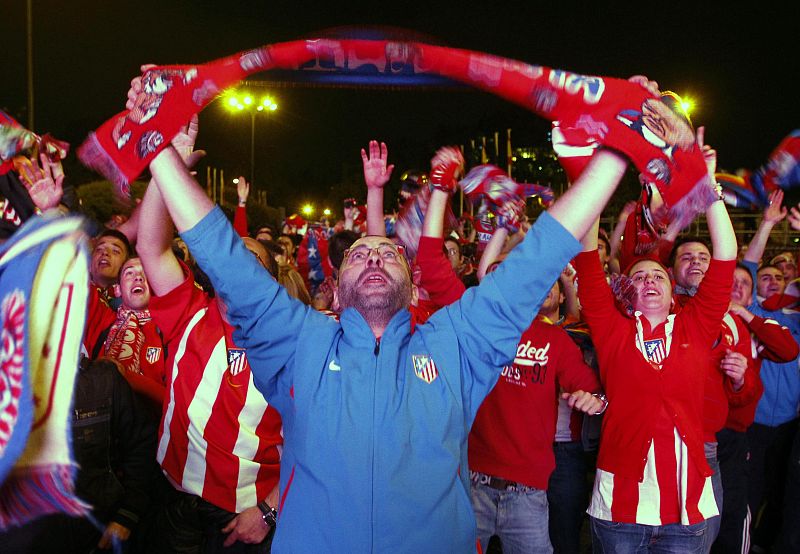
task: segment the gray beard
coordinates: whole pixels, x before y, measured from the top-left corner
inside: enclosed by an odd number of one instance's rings
[[[340,284],[338,294],[341,310],[351,307],[359,312],[370,327],[378,326],[385,327],[396,313],[410,305],[411,301],[411,286],[404,287],[399,283],[390,280],[390,289],[386,294],[369,297],[361,295],[358,291],[359,286],[356,282],[350,286],[344,286]]]

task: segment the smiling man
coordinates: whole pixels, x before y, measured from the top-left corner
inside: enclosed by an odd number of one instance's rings
[[[764,265],[757,270],[756,275],[756,289],[757,295],[761,300],[766,299],[774,295],[778,295],[783,294],[786,284],[784,273],[780,268],[770,265]]]
[[[756,401],[761,389],[759,380],[752,367],[752,347],[749,338],[750,334],[746,323],[735,313],[727,313],[720,321],[719,334],[716,347],[712,350],[711,363],[707,366],[703,403],[703,436],[706,459],[714,473],[711,480],[718,508],[721,514],[723,509],[723,475],[720,468],[729,464],[731,451],[727,442],[720,443],[716,435],[725,427],[730,410]],[[673,250],[672,272],[675,282],[675,297],[678,310],[693,298],[709,268],[712,256],[708,245],[697,237],[687,237],[678,242]],[[722,517],[712,517],[708,522],[706,546],[710,546],[718,534]],[[734,287],[738,286],[734,277]]]
[[[124,262],[120,270],[119,284],[114,285],[115,295],[121,299],[121,304],[116,313],[116,318],[107,332],[101,355],[115,360],[133,389],[151,400],[156,408],[160,409],[163,398],[166,371],[164,347],[161,334],[150,315],[149,306],[151,295],[150,288],[139,258],[131,258]]]

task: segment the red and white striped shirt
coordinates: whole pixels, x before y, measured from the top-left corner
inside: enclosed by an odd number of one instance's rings
[[[656,428],[648,454],[642,481],[615,475],[597,468],[591,502],[588,512],[592,517],[610,521],[658,526],[674,523],[685,525],[695,524],[719,514],[714,496],[710,477],[705,477],[694,467],[685,445],[667,413],[662,409],[663,413],[656,418]]]
[[[642,481],[617,475],[597,468],[591,503],[588,512],[592,517],[618,522],[651,525],[655,526],[676,523],[691,525],[719,514],[714,495],[710,476],[704,476],[693,463],[678,430],[663,405],[653,421],[654,425]],[[645,359],[660,371],[664,360],[670,354],[675,315],[671,313],[666,322],[653,328],[643,325],[638,311],[636,317],[636,346]]]
[[[604,420],[593,499],[588,512],[594,517],[615,522],[660,525],[675,523],[691,525],[718,514],[710,481],[711,471],[704,456],[702,436],[702,412],[705,380],[712,348],[729,301],[734,262],[713,260],[697,293],[682,311],[653,328],[639,315],[632,321],[618,311],[601,269],[596,252],[583,252],[575,261],[581,283],[579,294],[585,318],[590,327],[597,350],[602,379],[610,402]]]
[[[151,314],[163,333],[168,352],[167,367],[167,393],[159,434],[157,459],[168,478],[183,491],[196,495],[225,510],[238,513],[263,501],[278,481],[282,433],[280,417],[255,387],[244,350],[235,345],[232,338],[232,328],[221,315],[217,300],[211,299],[188,278],[183,283],[162,297],[152,297],[150,305]]]

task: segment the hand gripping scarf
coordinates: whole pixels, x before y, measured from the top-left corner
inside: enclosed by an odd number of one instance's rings
[[[88,289],[88,257],[82,218],[63,217],[51,212],[27,221],[0,250],[0,328],[2,332],[2,350],[0,354],[0,529],[23,524],[42,515],[59,512],[79,516],[88,513],[88,507],[73,495],[73,481],[75,468],[70,449],[70,410],[84,324]]]
[[[458,148],[445,146],[439,149],[431,160],[431,178],[418,179],[420,184],[418,191],[405,201],[398,216],[395,231],[397,239],[402,243],[406,250],[405,254],[410,262],[415,259],[418,249],[425,217],[433,190],[437,188],[451,194],[457,185],[457,176],[463,172],[463,156]],[[443,236],[447,236],[458,223],[449,201],[445,207]]]
[[[103,124],[79,149],[78,155],[86,165],[99,171],[126,192],[130,182],[138,176],[186,123],[224,89],[253,73],[274,69],[295,69],[310,61],[322,61],[339,66],[373,64],[379,74],[388,75],[409,65],[418,73],[436,74],[480,88],[520,105],[558,124],[570,143],[608,147],[628,156],[642,175],[657,187],[664,203],[663,217],[690,214],[703,210],[715,197],[707,185],[709,181],[701,152],[690,133],[674,125],[658,99],[641,86],[621,79],[581,75],[480,53],[413,42],[315,39],[272,44],[201,65],[155,67],[145,72],[142,79],[143,89],[135,100],[133,109],[122,112]]]

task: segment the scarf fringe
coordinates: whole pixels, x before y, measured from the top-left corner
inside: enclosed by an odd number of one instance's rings
[[[74,482],[75,466],[56,465],[17,469],[11,472],[0,488],[0,531],[15,526],[21,526],[41,516],[56,513],[62,513],[75,517],[84,517],[89,515],[91,506],[80,500],[74,493]]]
[[[694,219],[699,213],[704,213],[709,206],[715,201],[719,199],[718,195],[714,188],[713,183],[710,176],[706,175],[695,183],[691,190],[678,201],[669,209],[668,216],[669,220],[675,222],[680,225],[681,230],[685,229]]]
[[[95,132],[91,132],[85,141],[77,150],[77,154],[83,164],[89,168],[99,173],[104,176],[115,185],[116,189],[126,198],[129,193],[129,178],[122,172],[114,158],[109,155],[99,142]]]

